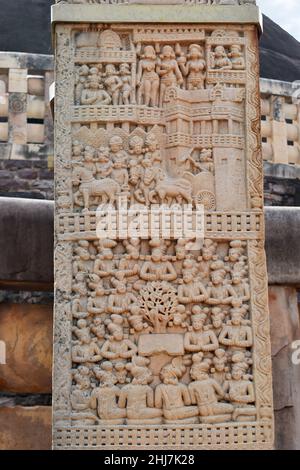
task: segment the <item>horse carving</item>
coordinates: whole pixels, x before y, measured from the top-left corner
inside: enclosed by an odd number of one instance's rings
[[[90,201],[91,197],[101,197],[101,202],[105,204],[108,203],[112,205],[116,202],[117,195],[120,191],[120,186],[117,182],[110,178],[105,178],[98,180],[94,178],[92,171],[86,168],[81,166],[77,166],[74,170],[73,177],[73,185],[79,185],[79,191],[74,195],[75,202],[80,205],[80,197],[83,196],[84,207],[83,211],[85,212],[89,211]]]

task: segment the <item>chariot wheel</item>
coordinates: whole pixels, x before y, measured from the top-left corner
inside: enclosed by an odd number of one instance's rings
[[[214,193],[210,191],[206,190],[203,190],[198,192],[194,198],[195,204],[199,204],[203,205],[205,210],[214,210],[216,207],[216,202]]]

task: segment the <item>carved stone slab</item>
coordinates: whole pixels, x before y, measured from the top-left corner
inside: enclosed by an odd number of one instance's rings
[[[146,16],[147,5],[105,5],[75,1],[85,6],[60,4],[54,7],[54,36],[56,51],[55,159],[56,201],[54,387],[53,445],[55,449],[131,449],[269,449],[273,447],[273,405],[262,199],[262,168],[258,79],[258,39],[259,12],[252,2],[216,2],[193,6],[201,23],[186,21],[190,14],[189,5],[172,5],[169,11],[180,8],[188,13],[172,23],[161,13],[160,6],[151,5],[152,16]],[[152,206],[164,207],[165,211],[190,209],[194,215],[200,205],[204,210],[203,227],[204,239],[180,236],[173,220],[168,238],[163,236],[159,219],[152,219]],[[142,236],[134,236],[123,226],[124,204],[128,207],[138,204],[143,207]],[[101,210],[109,204],[110,232],[100,232]],[[230,24],[208,19],[222,13],[222,4],[227,12],[233,12]],[[137,16],[146,13],[142,22],[123,21],[136,8]],[[80,23],[79,13],[84,10],[84,17]]]

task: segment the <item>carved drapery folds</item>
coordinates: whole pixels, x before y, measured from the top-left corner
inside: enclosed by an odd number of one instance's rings
[[[56,182],[56,317],[54,447],[86,447],[138,447],[142,433],[141,447],[228,448],[271,448],[273,431],[270,357],[261,199],[261,165],[259,144],[257,75],[253,66],[257,53],[255,26],[181,25],[57,25]],[[111,236],[98,239],[96,231],[96,211],[101,202],[119,210],[120,199],[129,204],[178,206],[203,204],[205,211],[204,241],[197,246],[190,240],[173,236],[162,238],[152,233],[142,238]]]

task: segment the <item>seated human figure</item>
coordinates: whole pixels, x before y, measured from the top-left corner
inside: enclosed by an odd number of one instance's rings
[[[111,98],[109,94],[105,91],[102,83],[98,73],[94,73],[99,71],[95,68],[90,69],[90,74],[84,88],[81,93],[81,105],[107,105],[111,104]]]
[[[150,245],[152,248],[151,258],[149,261],[145,261],[141,268],[140,275],[141,279],[148,281],[166,281],[170,282],[177,279],[177,273],[171,262],[163,259],[163,250],[161,246],[161,240],[151,240]]]
[[[192,403],[197,404],[201,422],[209,423],[213,423],[229,421],[234,408],[231,404],[225,403],[219,403],[219,400],[224,398],[224,393],[222,388],[218,382],[212,378],[210,378],[208,373],[210,366],[208,362],[205,361],[201,362],[195,362],[191,368],[190,375],[193,381],[189,384],[188,388],[190,393]]]
[[[80,337],[80,341],[74,344],[72,348],[72,360],[74,363],[90,365],[91,367],[95,363],[99,362],[102,358],[101,352],[97,344],[97,339],[95,338],[92,339],[90,335],[85,334]]]
[[[94,316],[102,315],[103,314],[107,313],[107,298],[105,289],[104,289],[102,281],[99,278],[99,282],[97,282],[95,287],[96,287],[95,291],[91,293],[91,295],[88,299],[87,305],[87,309],[88,313]]]
[[[108,302],[108,312],[119,315],[128,314],[135,314],[135,315],[139,313],[139,308],[137,305],[137,299],[135,295],[131,292],[127,291],[126,283],[120,281],[116,279],[112,279],[111,282],[116,288],[116,292],[109,295]]]
[[[219,348],[213,353],[215,354],[212,360],[212,367],[210,371],[211,373],[212,378],[214,379],[222,386],[226,378],[229,369],[227,366],[227,359],[228,361],[227,355],[225,350],[221,348]]]
[[[232,365],[231,379],[225,382],[223,387],[226,394],[226,398],[231,402],[234,407],[234,411],[232,416],[233,420],[240,421],[255,421],[257,412],[255,404],[255,393],[253,384],[245,373],[249,366],[243,361]]]
[[[245,70],[245,62],[241,48],[241,45],[237,44],[238,45],[233,45],[230,47],[230,51],[228,55],[228,56],[231,60],[233,70]]]
[[[216,46],[213,55],[213,60],[214,68],[222,70],[231,70],[233,67],[232,63],[228,57],[225,49],[224,46]]]
[[[205,313],[197,313],[197,314],[192,315],[191,319],[192,323],[192,331],[187,332],[184,337],[184,345],[185,351],[195,353],[202,351],[205,352],[215,351],[219,346],[218,340],[213,330],[209,329],[204,329],[204,324],[206,320],[207,316]],[[201,311],[200,307],[198,307],[199,311]]]
[[[115,384],[117,383],[117,379],[112,370],[112,364],[108,361],[101,364],[103,370],[103,374],[99,370],[97,376],[100,381],[99,386],[92,391],[90,404],[92,409],[96,409],[101,422],[107,424],[123,424],[126,416],[126,410],[120,408],[118,403],[121,391]]]
[[[229,346],[232,351],[242,351],[252,346],[253,342],[253,336],[251,327],[246,324],[243,324],[243,312],[246,310],[241,310],[241,308],[232,308],[231,311],[231,319],[223,328],[219,336],[219,343],[225,346]]]
[[[150,363],[150,359],[142,357],[136,356],[132,358],[132,363],[127,364],[127,369],[133,377],[132,382],[122,388],[118,406],[127,410],[127,424],[157,424],[162,422],[162,410],[158,408],[154,407],[154,391],[149,384],[153,381],[153,377],[152,373],[148,367]]]
[[[163,367],[160,373],[160,377],[163,383],[158,385],[155,390],[155,407],[163,410],[164,422],[169,423],[194,423],[198,422],[197,416],[198,414],[198,410],[196,406],[191,406],[191,398],[187,386],[179,381],[182,376],[185,369],[180,364],[176,364],[176,358],[172,362]]]
[[[111,322],[107,326],[108,331],[111,333],[111,337],[105,341],[101,349],[101,353],[104,358],[114,362],[118,362],[122,361],[125,362],[133,357],[137,352],[137,346],[133,342],[128,339],[124,338],[123,327],[123,318],[118,315],[111,315]]]
[[[208,294],[204,286],[201,281],[195,278],[196,273],[195,273],[193,260],[187,259],[183,263],[183,267],[182,271],[183,275],[183,284],[178,286],[178,299],[179,303],[184,305],[191,304],[198,304],[207,300]]]
[[[219,260],[212,264],[211,281],[211,285],[207,289],[208,294],[208,298],[206,302],[210,305],[216,306],[223,305],[230,305],[233,298],[235,298],[236,294],[233,288],[225,278],[226,272],[223,262]]]
[[[72,421],[76,421],[76,424],[93,424],[97,422],[97,418],[94,413],[91,406],[91,389],[90,374],[91,372],[89,368],[85,366],[80,366],[76,369],[72,370],[73,379],[75,383],[72,386],[70,401],[71,401],[72,413],[71,417]]]

